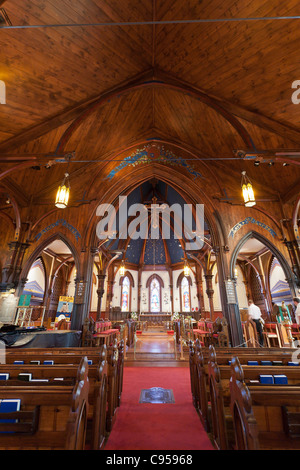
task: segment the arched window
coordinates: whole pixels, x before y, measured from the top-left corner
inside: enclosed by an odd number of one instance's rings
[[[152,274],[148,279],[146,283],[146,288],[148,289],[149,295],[148,297],[149,301],[149,312],[153,313],[157,313],[162,311],[162,288],[164,288],[164,283],[162,278],[157,274]]]
[[[191,311],[190,294],[190,284],[186,276],[185,275],[182,279],[181,284],[181,299],[182,311],[185,312],[189,312]]]
[[[161,307],[160,290],[160,285],[157,279],[153,278],[150,284],[150,312],[156,313],[161,311]]]
[[[128,276],[126,276],[123,278],[122,285],[121,304],[121,311],[124,312],[129,312],[130,310],[130,281]]]

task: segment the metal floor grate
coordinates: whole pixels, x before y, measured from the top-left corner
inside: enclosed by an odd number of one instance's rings
[[[174,394],[173,395],[173,390],[160,388],[161,387],[153,387],[149,389],[142,389],[141,391],[139,403],[165,404],[171,404],[175,403]]]

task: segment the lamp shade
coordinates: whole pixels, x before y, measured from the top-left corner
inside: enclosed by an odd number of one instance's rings
[[[186,264],[185,263],[184,270],[184,274],[185,276],[189,276],[189,266]]]
[[[251,207],[255,205],[256,203],[253,188],[251,183],[246,183],[248,184],[243,184],[242,189],[244,201],[246,207]]]
[[[123,263],[120,268],[120,276],[124,276],[125,272],[125,267]]]
[[[0,104],[6,104],[6,86],[4,81],[0,80]]]
[[[252,184],[251,183],[249,179],[246,175],[246,172],[242,172],[243,177],[242,182],[242,193],[244,201],[244,205],[247,207],[251,207],[255,205],[256,204],[255,197]]]
[[[61,208],[63,209],[67,207],[69,199],[70,193],[70,188],[69,183],[67,179],[69,174],[65,174],[65,177],[62,183],[59,187],[57,191],[55,203],[56,208]]]

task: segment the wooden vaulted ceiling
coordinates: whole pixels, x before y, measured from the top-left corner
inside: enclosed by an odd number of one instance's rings
[[[297,164],[254,167],[253,161],[241,161],[233,151],[237,149],[268,151],[272,156],[277,149],[292,149],[300,151],[300,106],[292,103],[292,81],[300,79],[298,51],[300,35],[300,19],[270,18],[300,16],[300,6],[297,0],[279,1],[191,0],[0,0],[0,5],[5,11],[11,23],[0,28],[0,79],[6,82],[6,104],[0,106],[0,173],[24,162],[28,165],[1,178],[1,185],[14,191],[19,203],[25,207],[30,201],[53,204],[53,194],[67,166],[58,164],[46,168],[47,162],[59,155],[75,152],[69,167],[73,192],[78,200],[88,191],[92,175],[99,174],[99,185],[111,166],[119,164],[107,160],[120,160],[150,142],[159,142],[179,156],[189,159],[204,177],[199,183],[212,195],[240,197],[240,174],[244,169],[256,185],[258,197],[271,200],[279,194],[285,202],[294,201],[298,194],[300,170]],[[90,197],[97,197],[97,184],[90,192]],[[213,179],[218,179],[220,186],[210,186]]]

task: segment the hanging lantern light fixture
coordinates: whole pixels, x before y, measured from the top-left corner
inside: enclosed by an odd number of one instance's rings
[[[63,209],[67,207],[69,199],[70,194],[70,190],[69,175],[68,173],[65,173],[64,178],[61,185],[59,187],[57,191],[55,203],[55,206]]]
[[[185,260],[184,271],[184,276],[189,276],[189,267],[186,261]]]
[[[124,261],[122,261],[122,264],[120,268],[120,276],[124,276],[125,272],[125,268]]]
[[[253,188],[251,183],[249,179],[246,174],[246,171],[242,171],[242,180],[241,184],[243,197],[245,206],[247,207],[251,207],[255,205],[256,203]]]

